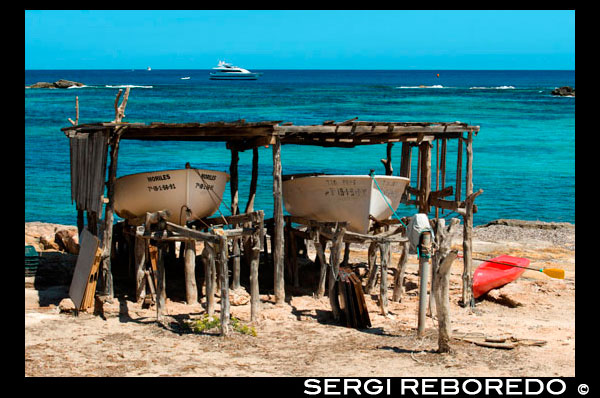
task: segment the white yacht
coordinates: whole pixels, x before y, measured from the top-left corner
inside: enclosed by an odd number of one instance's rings
[[[218,66],[211,69],[214,71],[210,73],[209,78],[212,80],[256,80],[262,73],[254,73],[247,70],[219,60]]]

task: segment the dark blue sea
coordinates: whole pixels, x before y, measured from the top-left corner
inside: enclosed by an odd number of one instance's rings
[[[103,122],[114,120],[114,101],[119,88],[132,87],[125,113],[127,122],[200,122],[245,120],[249,122],[275,120],[297,124],[320,124],[326,120],[344,121],[356,117],[364,121],[464,122],[482,127],[474,141],[474,190],[483,189],[484,193],[475,200],[479,210],[475,215],[474,224],[479,225],[501,218],[575,223],[575,98],[551,96],[551,90],[562,85],[575,86],[575,71],[549,71],[385,70],[256,70],[264,74],[256,81],[210,81],[207,70],[145,70],[25,70],[25,86],[41,81],[72,80],[84,83],[86,87],[69,89],[25,89],[25,221],[38,221],[76,225],[76,211],[70,197],[69,142],[60,128],[70,125],[68,118],[75,119],[75,96],[79,97],[80,123]],[[230,156],[223,143],[153,142],[121,141],[117,176],[146,171],[181,168],[189,161],[194,167],[228,171]],[[385,144],[345,149],[284,145],[282,149],[283,174],[314,171],[341,174],[385,173],[380,159],[385,157]],[[259,185],[255,208],[264,210],[268,218],[272,213],[272,150],[260,147]],[[240,207],[244,209],[249,189],[252,152],[240,153]],[[449,147],[447,181],[452,185],[455,178],[456,146]],[[393,148],[394,174],[400,169],[400,144]],[[230,193],[226,191],[221,209],[224,214],[229,214]],[[397,212],[401,216],[416,214],[416,208],[401,206]]]

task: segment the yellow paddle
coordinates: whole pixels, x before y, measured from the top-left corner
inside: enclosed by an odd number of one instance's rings
[[[504,265],[515,267],[522,268],[529,270],[542,272],[552,278],[560,279],[564,279],[564,269],[550,268],[545,268],[539,269],[521,266],[509,263],[494,261],[488,259],[472,258],[475,260],[489,262]],[[463,255],[458,255],[458,257],[463,257]]]

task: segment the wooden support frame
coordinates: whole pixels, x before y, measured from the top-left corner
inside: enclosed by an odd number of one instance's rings
[[[246,214],[242,214],[230,217],[228,226],[235,225],[237,221],[250,223],[249,228],[237,228],[229,229],[215,228],[208,232],[203,232],[185,227],[166,221],[169,211],[162,211],[146,214],[144,225],[136,227],[136,238],[147,240],[152,239],[158,241],[159,257],[158,264],[157,309],[157,320],[162,323],[164,310],[166,283],[164,277],[164,260],[166,245],[170,242],[181,241],[194,246],[193,250],[189,245],[185,251],[185,256],[195,260],[195,240],[200,240],[204,242],[204,249],[202,253],[205,269],[207,314],[213,315],[215,310],[215,292],[217,268],[218,268],[221,302],[221,332],[225,337],[229,332],[229,311],[228,240],[239,239],[244,236],[250,236],[253,243],[252,261],[250,278],[251,282],[251,319],[256,321],[259,308],[259,296],[258,273],[260,246],[264,233],[264,214],[262,210]],[[186,295],[189,303],[193,302],[187,289],[190,285],[197,289],[196,285],[190,283],[190,279],[186,278]],[[186,263],[186,269],[192,266]],[[213,223],[218,219],[212,219]]]

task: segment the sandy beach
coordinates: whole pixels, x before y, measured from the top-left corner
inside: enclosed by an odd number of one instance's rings
[[[186,321],[201,318],[204,313],[204,296],[198,305],[188,305],[175,299],[167,298],[168,325],[156,324],[156,307],[144,309],[129,297],[117,295],[113,303],[104,305],[104,317],[84,312],[75,317],[71,311],[61,311],[60,302],[67,297],[70,283],[68,269],[75,264],[76,256],[49,249],[42,253],[56,276],[51,283],[41,283],[31,277],[25,279],[25,377],[51,376],[301,376],[360,376],[365,377],[418,376],[456,377],[464,376],[549,377],[575,376],[575,225],[563,223],[525,223],[509,220],[474,228],[473,257],[491,258],[503,254],[530,258],[532,267],[564,268],[565,280],[553,279],[539,272],[527,271],[517,280],[477,303],[474,309],[460,307],[462,262],[456,260],[451,271],[450,296],[453,337],[449,354],[437,354],[437,322],[428,317],[424,338],[416,337],[418,305],[418,263],[415,255],[410,256],[406,273],[405,293],[400,303],[389,301],[387,318],[380,314],[377,295],[365,295],[372,327],[359,330],[337,325],[332,318],[328,297],[317,299],[306,290],[296,291],[287,286],[288,301],[277,306],[272,295],[262,294],[259,321],[250,322],[250,304],[232,305],[231,314],[246,325],[255,327],[256,337],[235,332],[223,339],[216,330],[200,333],[189,333],[183,326]],[[515,343],[512,349],[489,348],[466,341],[499,336]],[[39,242],[40,228],[56,229],[56,225],[26,222],[26,245]],[[356,247],[351,251],[350,264],[366,263],[367,248]],[[392,247],[392,268],[398,264],[397,247]],[[393,287],[393,277],[389,274],[389,298]],[[309,256],[314,259],[314,253],[309,246]],[[458,239],[455,246],[463,250]]]

